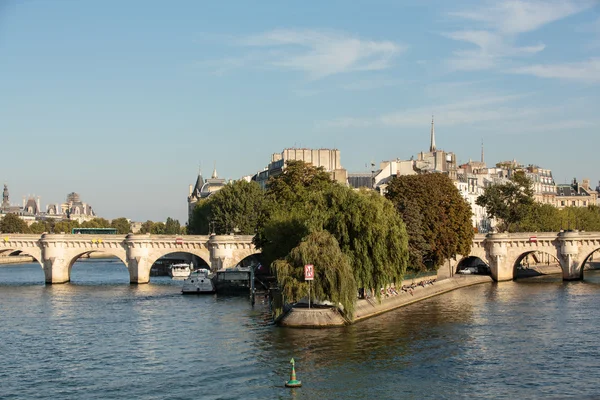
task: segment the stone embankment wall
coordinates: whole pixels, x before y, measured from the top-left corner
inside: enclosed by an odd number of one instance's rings
[[[376,299],[359,299],[357,303],[353,322],[360,321],[409,304],[460,288],[482,283],[494,282],[490,276],[478,275],[459,275],[454,277],[435,282],[424,286],[417,286],[409,292],[400,292],[396,295],[381,298],[381,303]],[[291,309],[277,322],[281,326],[300,328],[318,328],[342,326],[350,323],[336,309],[328,308],[311,308],[300,307]],[[403,282],[404,286],[436,278],[421,277],[414,280],[407,280]]]
[[[0,265],[14,264],[23,263],[30,263],[35,262],[34,258],[30,256],[1,256],[0,259]]]

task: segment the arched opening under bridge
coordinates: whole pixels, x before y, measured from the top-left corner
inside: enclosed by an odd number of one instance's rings
[[[478,257],[474,256],[470,256],[462,259],[457,265],[455,273],[463,275],[491,275],[490,267],[485,261]]]
[[[70,283],[75,284],[91,285],[94,284],[112,284],[129,283],[130,275],[126,263],[121,259],[115,255],[106,252],[92,251],[88,251],[76,255],[71,259],[68,267],[69,271]]]
[[[560,262],[556,257],[549,253],[538,251],[530,251],[521,254],[515,261],[513,267],[513,275],[515,279],[546,275],[562,274]]]
[[[34,256],[21,250],[7,249],[1,257],[5,257],[12,254],[11,260],[5,259],[0,265],[0,286],[5,285],[20,285],[39,284],[43,285],[45,281],[45,276],[41,261]]]
[[[589,255],[587,255],[584,259],[582,263],[582,279],[586,271],[593,271],[597,270],[600,271],[600,248],[593,250]]]
[[[208,261],[196,254],[189,252],[179,251],[166,254],[155,260],[152,265],[150,271],[150,280],[154,277],[164,277],[185,278],[183,277],[172,276],[174,271],[173,266],[180,266],[184,264],[188,265],[190,271],[202,268],[210,269]]]

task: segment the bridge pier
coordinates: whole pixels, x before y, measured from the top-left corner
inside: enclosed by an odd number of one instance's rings
[[[507,234],[503,233],[494,234],[488,235],[490,261],[489,264],[492,277],[495,281],[509,281],[514,279],[514,266],[508,261],[508,250],[506,241],[507,239]]]
[[[69,264],[68,260],[62,258],[54,257],[44,258],[43,262],[43,266],[45,277],[45,284],[57,284],[66,283],[70,281],[70,271]]]
[[[559,260],[563,275],[563,280],[579,280],[583,279],[583,264],[579,254],[579,232],[559,232],[560,254]]]

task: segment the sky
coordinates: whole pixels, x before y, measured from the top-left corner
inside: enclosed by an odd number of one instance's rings
[[[169,217],[187,221],[187,196],[200,168],[209,177],[215,165],[220,178],[235,179],[261,171],[269,163],[271,155],[289,147],[334,148],[341,150],[341,163],[350,172],[367,171],[366,164],[393,159],[406,159],[428,149],[431,118],[435,115],[436,147],[456,153],[458,161],[479,160],[483,141],[487,165],[511,159],[551,169],[558,184],[589,177],[594,187],[600,179],[600,3],[596,0],[431,1],[427,0],[280,1],[112,0],[0,0],[0,179],[9,186],[12,203],[21,204],[23,196],[40,196],[42,205],[63,202],[73,190],[102,217],[162,221]]]

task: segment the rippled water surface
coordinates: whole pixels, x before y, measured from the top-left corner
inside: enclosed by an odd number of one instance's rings
[[[0,266],[0,399],[122,399],[129,398],[152,399],[265,399],[288,398],[308,399],[467,398],[591,398],[600,392],[600,354],[597,329],[600,318],[600,272],[587,272],[583,282],[563,283],[557,275],[496,284],[484,284],[451,292],[347,327],[323,330],[300,330],[277,328],[270,324],[267,307],[259,301],[253,308],[246,297],[181,296],[181,282],[154,276],[148,285],[129,285],[127,271],[121,262],[95,261],[76,262],[72,272],[72,283],[45,287],[40,265]],[[282,386],[289,377],[289,358],[295,357],[298,376],[304,387],[291,390]]]

